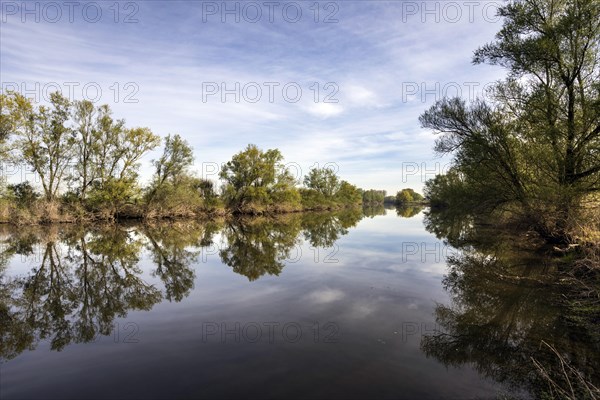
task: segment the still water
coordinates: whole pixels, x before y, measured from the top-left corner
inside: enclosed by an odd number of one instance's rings
[[[151,226],[129,225],[84,228],[63,226],[29,229],[1,228],[0,283],[0,398],[7,398],[346,398],[495,398],[506,395],[528,398],[539,386],[531,359],[550,360],[539,341],[566,338],[573,353],[587,357],[582,367],[593,376],[598,366],[598,349],[561,322],[543,278],[552,272],[539,263],[494,264],[493,269],[506,277],[517,268],[522,280],[496,279],[488,265],[493,260],[470,245],[459,251],[462,227],[440,223],[420,210],[376,210],[335,213],[287,215],[276,219],[248,219],[199,223],[181,222]]]

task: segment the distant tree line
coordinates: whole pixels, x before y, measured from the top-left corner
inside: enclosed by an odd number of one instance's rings
[[[163,140],[146,127],[128,127],[123,119],[116,119],[108,105],[96,106],[90,101],[71,101],[57,93],[52,93],[48,106],[34,106],[31,100],[16,92],[0,93],[0,154],[2,160],[27,165],[37,176],[38,188],[27,182],[0,185],[0,220],[27,223],[97,219],[185,217],[209,212],[254,214],[334,209],[359,206],[364,202],[384,202],[385,191],[372,190],[364,191],[342,179],[330,168],[312,168],[300,183],[283,162],[283,156],[278,149],[263,150],[251,144],[231,158],[220,170],[221,187],[216,187],[212,181],[197,177],[192,170],[194,156],[192,147],[179,135],[169,135]],[[160,157],[152,161],[153,173],[150,183],[144,186],[139,183],[140,160],[151,151],[162,146]]]
[[[386,196],[387,192],[384,190],[367,190],[362,192],[363,205],[368,206],[382,205],[386,204],[391,205],[396,205],[400,206],[412,203],[424,203],[425,199],[424,196],[416,192],[410,188],[405,188],[400,191],[399,190],[395,196]]]

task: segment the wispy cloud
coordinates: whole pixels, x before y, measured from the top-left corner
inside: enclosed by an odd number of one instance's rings
[[[475,13],[472,23],[466,16],[454,24],[443,14],[437,23],[434,15],[417,13],[404,2],[379,2],[349,1],[337,2],[336,23],[322,22],[336,10],[319,3],[320,11],[317,19],[308,2],[299,2],[303,12],[301,19],[293,24],[282,17],[281,10],[286,3],[281,3],[271,23],[265,8],[260,21],[255,23],[230,15],[221,23],[221,13],[207,15],[206,1],[137,2],[136,23],[121,23],[129,11],[122,2],[118,24],[106,5],[101,22],[91,23],[77,17],[72,24],[65,18],[56,23],[28,21],[22,23],[20,14],[2,16],[0,70],[2,83],[23,83],[31,90],[38,81],[42,89],[50,82],[79,84],[73,92],[76,98],[83,97],[82,87],[91,81],[102,89],[101,102],[111,103],[117,117],[125,117],[130,125],[150,126],[157,134],[180,133],[195,147],[197,162],[223,162],[250,142],[265,148],[280,147],[288,162],[298,163],[305,171],[316,163],[336,162],[343,178],[365,188],[380,188],[392,192],[403,187],[422,188],[422,174],[405,175],[402,171],[403,163],[429,163],[432,170],[437,162],[432,151],[433,136],[419,128],[418,115],[440,97],[446,84],[485,83],[498,79],[502,70],[470,66],[472,50],[491,39],[500,26]],[[303,90],[298,100],[286,98],[281,89],[292,82]],[[258,101],[248,101],[254,95],[249,84],[257,84],[263,91]],[[207,82],[218,84],[219,92],[206,97]],[[222,98],[221,84],[231,91],[239,84],[239,100],[233,92]],[[272,102],[269,96],[269,85],[275,84]],[[125,102],[126,96],[138,102]]]

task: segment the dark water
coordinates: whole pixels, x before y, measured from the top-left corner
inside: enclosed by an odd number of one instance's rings
[[[487,254],[463,242],[464,225],[424,217],[422,210],[374,210],[333,214],[297,214],[275,219],[250,219],[228,222],[160,224],[156,226],[64,227],[12,230],[4,227],[0,260],[0,398],[375,398],[495,398],[509,394],[518,397],[536,396],[541,384],[531,358],[551,367],[555,360],[540,344],[542,339],[566,345],[573,358],[584,357],[578,366],[595,380],[599,351],[581,331],[561,319],[561,309],[552,302],[551,287],[545,283],[552,270],[535,259],[525,262],[526,255],[486,247]],[[517,275],[527,279],[509,279]]]

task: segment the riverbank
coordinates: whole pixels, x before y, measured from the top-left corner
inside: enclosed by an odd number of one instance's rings
[[[27,206],[19,206],[10,202],[0,203],[0,224],[17,226],[90,223],[112,223],[122,221],[156,221],[183,220],[187,219],[198,220],[238,216],[272,216],[296,213],[337,211],[362,208],[362,204],[327,204],[306,206],[298,205],[291,206],[286,204],[263,205],[249,204],[243,207],[232,208],[221,205],[194,209],[184,204],[179,207],[173,207],[168,209],[136,204],[127,204],[115,209],[90,210],[85,208],[81,203],[64,203],[57,201],[48,201],[40,200]]]

